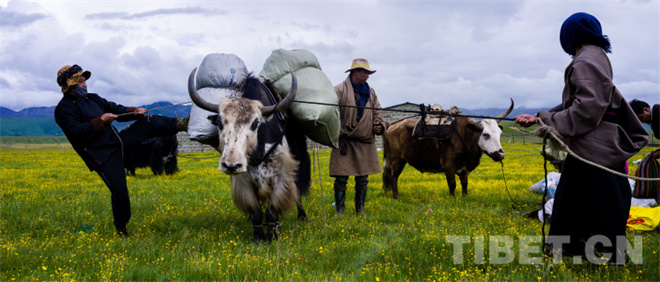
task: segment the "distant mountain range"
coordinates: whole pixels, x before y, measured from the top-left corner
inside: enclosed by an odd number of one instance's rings
[[[161,101],[146,105],[138,106],[143,108],[148,109],[150,113],[171,116],[179,115],[177,116],[187,116],[190,112],[191,104],[172,106],[173,104],[169,102]],[[17,112],[4,107],[0,107],[0,118],[34,117],[53,117],[54,115],[55,105],[50,107],[30,107]]]
[[[49,107],[35,107],[27,108],[17,112],[4,107],[0,107],[0,136],[65,136],[54,120],[54,114],[55,106]],[[139,106],[149,110],[149,114],[155,114],[174,117],[186,117],[190,114],[191,104],[179,105],[174,106],[169,102],[155,102],[155,103]],[[132,122],[114,122],[114,126],[121,131]]]
[[[54,120],[54,114],[55,106],[49,107],[35,107],[27,108],[17,112],[4,107],[0,107],[0,136],[63,136],[64,134]],[[174,117],[185,117],[190,114],[191,104],[179,105],[174,106],[169,102],[162,101],[140,106],[151,111],[148,113]],[[486,109],[461,109],[464,115],[477,116],[496,116],[505,111],[505,108],[488,108]],[[507,117],[514,117],[522,113],[532,114],[537,113],[540,109],[517,108]],[[121,130],[132,122],[115,122],[114,126]]]

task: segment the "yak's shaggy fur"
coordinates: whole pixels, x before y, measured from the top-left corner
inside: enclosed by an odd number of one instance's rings
[[[194,86],[194,70],[189,79],[189,93],[194,103],[202,108],[217,113],[217,115],[208,117],[219,127],[219,150],[223,152],[219,164],[220,170],[230,175],[232,200],[237,208],[248,215],[253,227],[255,241],[270,241],[277,238],[277,228],[281,225],[278,221],[279,215],[297,206],[299,219],[306,219],[306,214],[302,205],[301,197],[309,190],[310,182],[309,156],[307,152],[304,133],[286,125],[293,120],[287,120],[283,114],[295,97],[297,86],[296,79],[292,77],[291,91],[282,102],[277,100],[278,95],[271,95],[272,90],[253,76],[247,77],[244,85],[234,98],[222,100],[217,104],[206,101],[199,97]],[[267,233],[265,235],[262,226],[266,226]],[[262,211],[266,205],[265,213]]]

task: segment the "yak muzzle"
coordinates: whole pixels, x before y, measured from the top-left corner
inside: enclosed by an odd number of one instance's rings
[[[493,161],[498,162],[504,159],[505,155],[504,151],[501,149],[495,152],[489,153],[488,155]]]
[[[239,174],[245,172],[246,172],[245,166],[242,163],[238,162],[231,162],[221,161],[220,164],[220,170],[228,174],[233,175]]]

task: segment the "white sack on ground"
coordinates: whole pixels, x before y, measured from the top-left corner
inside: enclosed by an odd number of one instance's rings
[[[654,199],[642,199],[631,197],[631,206],[652,207],[657,206],[659,203]],[[550,218],[553,209],[554,199],[552,198],[546,202],[545,207],[546,217]],[[550,172],[548,175],[550,183],[550,174],[557,174],[552,177],[555,178],[556,176],[556,182],[559,182],[560,173]],[[635,180],[628,179],[629,184],[632,192],[634,190],[634,186]],[[539,220],[543,221],[543,210],[539,210],[537,214]],[[556,191],[556,183],[554,187]],[[553,196],[554,198],[554,192],[553,192]],[[540,192],[541,194],[544,192]]]
[[[561,173],[555,172],[550,172],[547,174],[548,184],[548,192],[547,196],[551,198],[554,198],[555,192],[560,179]],[[536,193],[540,194],[544,194],[545,188],[545,178],[543,179],[529,187],[529,190]]]

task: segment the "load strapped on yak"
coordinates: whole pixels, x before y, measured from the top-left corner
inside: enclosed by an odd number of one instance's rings
[[[308,51],[300,49],[294,50],[276,49],[266,60],[259,75],[261,81],[272,86],[275,95],[283,99],[291,86],[291,69],[294,73],[298,83],[298,89],[295,101],[315,102],[320,104],[300,103],[293,103],[290,107],[291,117],[309,139],[326,146],[337,147],[339,135],[339,111],[338,106],[330,106],[321,104],[338,105],[338,100],[332,84],[322,70],[315,55]],[[247,68],[240,58],[232,54],[209,54],[203,60],[196,75],[196,87],[201,97],[208,101],[216,101],[235,97],[248,74]],[[189,139],[218,148],[218,128],[207,119],[212,113],[199,108],[193,104],[188,129]]]
[[[234,54],[218,54],[214,53],[206,56],[200,65],[196,74],[196,88],[200,96],[207,101],[219,101],[223,99],[231,98],[235,97],[236,93],[248,75],[247,68],[242,60]],[[193,103],[191,110],[188,128],[188,138],[203,144],[209,145],[218,150],[219,143],[218,134],[218,127],[211,122],[207,117],[216,114],[209,111],[202,109]]]
[[[435,104],[427,108],[420,104],[422,116],[415,125],[412,134],[413,138],[431,138],[441,140],[445,140],[451,137],[451,134],[453,130],[455,116],[462,113],[457,106],[453,106],[446,112],[439,104]]]

